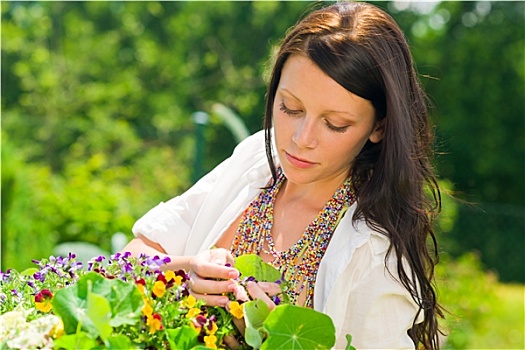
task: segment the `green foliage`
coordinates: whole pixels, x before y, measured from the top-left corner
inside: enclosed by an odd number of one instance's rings
[[[331,319],[325,314],[313,310],[286,304],[277,306],[270,314],[264,323],[264,325],[268,332],[268,337],[261,349],[331,349],[335,343],[335,328]],[[309,323],[303,323],[298,320],[309,319]],[[285,327],[281,326],[284,324],[288,325]]]
[[[247,344],[256,349],[261,348],[262,342],[268,335],[267,331],[264,327],[264,323],[270,314],[270,309],[264,301],[257,299],[259,300],[250,301],[243,304],[246,328],[244,337]]]
[[[433,4],[423,2],[410,4],[406,10],[399,9],[400,3],[383,3],[404,30],[409,40],[422,81],[433,103],[432,115],[436,124],[438,156],[436,162],[439,174],[454,185],[455,195],[475,206],[459,205],[456,221],[447,238],[446,250],[457,257],[474,249],[480,252],[483,267],[495,269],[502,280],[525,282],[524,251],[522,246],[516,247],[515,242],[523,240],[525,212],[525,72],[523,63],[525,58],[525,4],[521,2],[499,1],[445,1]],[[504,238],[498,234],[504,232]]]
[[[248,254],[237,257],[235,261],[235,267],[238,269],[242,276],[251,276],[255,277],[257,281],[264,281],[273,282],[281,280],[281,273],[270,265],[264,262],[260,256],[253,254]]]
[[[140,294],[135,285],[115,279],[106,279],[96,272],[84,274],[74,286],[59,290],[53,299],[53,311],[61,317],[64,323],[64,329],[67,334],[75,333],[80,327],[95,338],[99,336],[105,341],[111,333],[113,327],[118,327],[125,324],[134,324],[140,316],[140,311],[143,305]]]
[[[483,272],[479,258],[476,254],[468,253],[455,260],[448,255],[443,254],[442,259],[436,270],[436,275],[438,290],[438,299],[445,309],[446,318],[443,325],[447,335],[444,349],[472,349],[489,348],[516,349],[524,347],[523,331],[524,327],[524,301],[523,297],[525,290],[523,284],[512,288],[497,281],[496,276],[492,273]]]
[[[335,343],[335,327],[329,316],[311,309],[285,303],[278,305],[271,311],[265,302],[259,299],[242,303],[246,327],[245,336],[246,343],[256,349],[330,349]],[[239,270],[242,276],[254,278],[258,281],[281,281],[281,274],[277,269],[266,263],[258,255],[251,254],[241,256],[236,258],[235,265]],[[286,289],[286,282],[280,286]],[[306,323],[300,320],[309,320]]]
[[[206,131],[205,159],[195,159],[195,127],[190,115],[197,110],[212,112],[217,101],[241,116],[250,133],[260,129],[264,108],[265,83],[272,50],[289,27],[307,11],[323,2],[256,1],[252,2],[5,2],[1,3],[2,27],[1,68],[2,100],[2,265],[23,269],[30,259],[50,255],[54,244],[72,240],[89,241],[109,251],[109,237],[118,230],[129,234],[132,223],[151,207],[182,192],[191,185],[192,165],[199,160],[207,171],[229,155],[237,141],[215,112]],[[455,186],[457,196],[480,204],[477,213],[460,206],[456,217],[446,223],[446,247],[455,257],[473,249],[479,249],[484,266],[496,269],[503,280],[525,281],[522,249],[517,249],[512,242],[522,239],[525,201],[524,124],[524,4],[520,2],[479,2],[425,3],[377,2],[398,21],[408,37],[424,85],[435,105],[432,115],[437,124],[438,168],[440,175]],[[505,231],[506,240],[492,234]],[[31,244],[37,236],[40,244]]]
[[[195,127],[190,116],[196,110],[211,111],[214,102],[219,102],[241,115],[251,133],[261,127],[265,88],[263,74],[270,47],[303,11],[306,4],[289,2],[215,2],[147,2],[2,2],[2,86],[2,112],[2,265],[20,269],[27,267],[31,259],[50,255],[55,244],[67,241],[83,240],[109,250],[109,236],[118,231],[129,233],[133,222],[153,206],[178,194],[191,185]],[[204,163],[206,172],[229,155],[235,144],[235,138],[216,116],[206,134],[207,142]],[[40,244],[31,244],[37,236]]]

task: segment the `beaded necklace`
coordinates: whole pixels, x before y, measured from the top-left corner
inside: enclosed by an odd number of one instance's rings
[[[328,246],[333,232],[347,208],[351,206],[355,200],[350,177],[346,180],[306,229],[298,241],[288,249],[280,252],[276,251],[271,232],[273,225],[273,210],[275,199],[286,178],[280,167],[278,171],[277,181],[270,187],[263,189],[242,214],[239,224],[230,249],[234,256],[239,256],[245,254],[259,254],[263,252],[274,257],[271,264],[281,272],[288,284],[287,293],[292,303],[295,305],[299,296],[306,287],[306,307],[313,307],[313,301],[314,287],[319,266]]]

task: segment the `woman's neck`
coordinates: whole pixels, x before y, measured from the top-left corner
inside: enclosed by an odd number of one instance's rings
[[[294,183],[287,179],[283,183],[278,195],[279,201],[287,203],[299,203],[320,211],[333,196],[338,188],[343,184],[347,177],[339,177],[333,179],[306,184],[300,184]]]

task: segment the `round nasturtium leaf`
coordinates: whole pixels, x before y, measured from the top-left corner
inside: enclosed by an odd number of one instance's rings
[[[278,305],[265,320],[264,325],[268,333],[268,337],[261,346],[261,350],[268,349],[329,349],[333,347],[335,343],[335,328],[331,319],[328,315],[319,312],[312,309],[291,305]]]
[[[257,255],[253,254],[245,254],[247,255],[242,255],[236,258],[235,262],[235,266],[244,277],[254,277],[257,281],[274,282],[281,279],[281,273],[275,268],[269,264],[265,263],[262,258]]]

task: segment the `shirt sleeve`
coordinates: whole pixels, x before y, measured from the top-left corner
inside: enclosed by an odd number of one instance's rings
[[[385,254],[375,254],[370,242],[356,250],[354,258],[348,267],[353,270],[348,281],[348,293],[339,299],[341,303],[340,307],[344,307],[345,312],[340,319],[341,323],[338,332],[336,349],[344,349],[346,345],[346,334],[350,334],[352,338],[352,345],[357,349],[414,349],[415,345],[407,332],[411,328],[419,308],[403,285],[393,276],[397,276],[396,260],[393,252],[388,261],[388,271],[384,261]],[[420,316],[416,323],[421,322],[423,318]]]
[[[250,173],[254,170],[257,178],[253,185],[258,185],[258,190],[267,180],[266,174],[269,170],[266,159],[264,131],[260,131],[244,140],[236,147],[231,156],[198,181],[195,185],[181,195],[166,202],[162,202],[148,212],[136,222],[132,229],[135,236],[142,235],[154,242],[160,244],[169,255],[186,255],[187,251],[195,252],[197,248],[210,237],[210,230],[222,214],[226,206],[233,201],[250,182]]]

